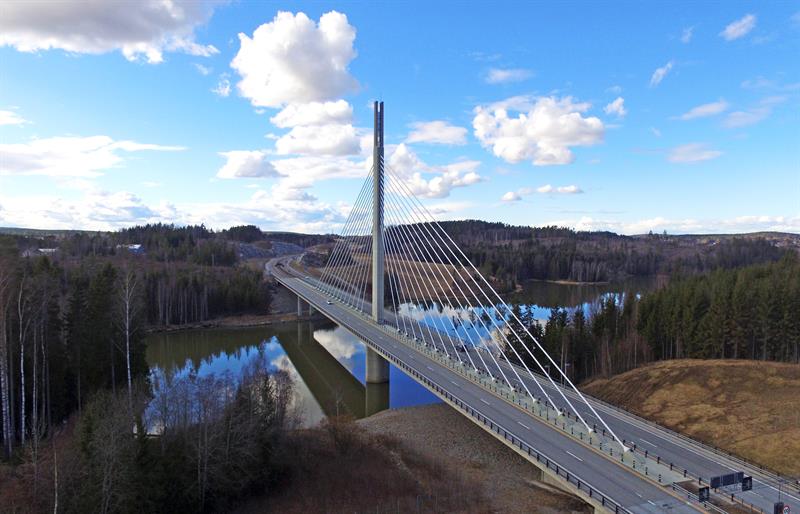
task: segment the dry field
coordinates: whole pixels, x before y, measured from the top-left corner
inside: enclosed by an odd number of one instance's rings
[[[769,468],[791,476],[800,476],[800,365],[779,363],[736,360],[677,360],[656,363],[607,379],[594,380],[584,385],[583,391],[686,435],[721,448]]]

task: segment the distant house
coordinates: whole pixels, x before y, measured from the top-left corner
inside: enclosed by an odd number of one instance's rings
[[[36,257],[46,255],[50,256],[54,255],[58,252],[58,248],[31,248],[24,250],[20,255],[25,258]]]
[[[115,249],[123,249],[133,254],[138,255],[143,255],[145,252],[142,244],[118,244]]]

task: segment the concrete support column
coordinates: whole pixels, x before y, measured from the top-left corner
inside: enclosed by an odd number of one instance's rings
[[[365,389],[365,415],[370,416],[378,412],[385,410],[389,408],[389,382],[379,383],[371,383],[367,382]]]
[[[304,316],[305,312],[307,308],[310,308],[310,305],[304,300],[299,296],[297,298],[297,316],[300,317]]]
[[[386,360],[371,348],[367,347],[366,350],[366,383],[389,383],[389,362]]]

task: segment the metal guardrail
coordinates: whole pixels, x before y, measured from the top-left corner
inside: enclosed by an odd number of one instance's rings
[[[672,490],[682,495],[685,495],[687,499],[695,501],[699,503],[708,510],[713,511],[719,514],[729,514],[724,510],[715,505],[710,502],[701,502],[698,495],[691,492],[677,484],[672,483],[671,486]]]

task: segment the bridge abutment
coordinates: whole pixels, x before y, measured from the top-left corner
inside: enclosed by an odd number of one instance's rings
[[[366,352],[366,382],[369,384],[374,384],[389,383],[389,362],[367,345]]]

